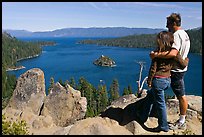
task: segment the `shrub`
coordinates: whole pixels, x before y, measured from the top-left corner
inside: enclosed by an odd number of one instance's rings
[[[22,121],[13,122],[13,123],[9,121],[6,121],[6,118],[4,114],[2,116],[2,135],[27,135],[29,134],[28,129],[26,122],[27,121],[21,120]]]

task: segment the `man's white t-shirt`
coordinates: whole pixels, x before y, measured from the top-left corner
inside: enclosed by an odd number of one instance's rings
[[[174,48],[178,50],[182,58],[185,59],[187,56],[189,52],[190,48],[190,40],[188,34],[183,30],[178,30],[173,34],[174,36],[174,44],[173,42],[172,48]],[[176,69],[170,71],[177,72],[183,72],[187,71],[187,66],[183,69]]]

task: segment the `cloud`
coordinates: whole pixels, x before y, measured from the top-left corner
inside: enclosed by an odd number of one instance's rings
[[[182,17],[189,18],[193,18],[198,20],[202,20],[202,17],[198,16],[194,16],[188,15],[189,16],[184,16]]]
[[[153,2],[132,2],[131,4],[139,5],[143,6],[154,7],[169,8],[183,8],[181,6],[174,4],[165,3]]]
[[[202,17],[196,17],[197,20],[202,20]]]
[[[94,8],[98,10],[100,10],[100,8],[93,2],[88,2],[89,4],[90,5]]]
[[[112,11],[112,9],[107,2],[103,2],[103,4],[107,9],[111,9]]]

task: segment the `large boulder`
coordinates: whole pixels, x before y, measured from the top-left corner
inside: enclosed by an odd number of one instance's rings
[[[23,110],[27,107],[31,108],[32,112],[37,115],[41,114],[40,113],[41,108],[43,104],[44,98],[46,97],[45,88],[45,82],[44,75],[43,71],[37,68],[33,68],[33,69],[27,71],[18,78],[16,87],[11,98],[7,107],[11,107],[14,109]]]
[[[47,116],[45,115],[50,115],[54,121],[56,125],[64,127],[72,124],[77,120],[84,118],[86,111],[87,102],[85,97],[81,97],[81,92],[72,88],[71,86],[67,85],[64,88],[58,81],[51,90],[49,95],[47,96],[45,100],[44,105],[42,112],[42,115]]]
[[[70,129],[68,134],[71,135],[132,135],[132,133],[124,127],[119,125],[118,122],[112,119],[107,118],[95,117],[93,118],[89,118],[82,120],[76,122]]]
[[[199,118],[197,117],[201,118],[202,114],[202,97],[200,96],[190,95],[186,95],[186,98],[188,102],[188,106],[187,110],[186,119]],[[175,115],[179,114],[180,110],[179,112],[179,103],[178,99],[174,98],[176,99],[168,99],[166,103],[167,107],[167,111],[168,115]]]

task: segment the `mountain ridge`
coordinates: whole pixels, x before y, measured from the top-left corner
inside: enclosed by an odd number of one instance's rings
[[[119,27],[92,27],[88,28],[66,28],[58,29],[51,31],[39,31],[33,32],[25,30],[18,30],[6,29],[2,30],[5,31],[9,33],[13,36],[18,37],[118,37],[136,34],[152,34],[157,33],[165,29],[160,28],[137,28]]]
[[[152,34],[157,33],[166,29],[158,28],[146,28],[124,27],[89,27],[85,28],[81,27],[74,27],[72,28],[64,28],[47,31],[36,31],[34,32],[23,29],[16,30],[14,29],[3,29],[2,32],[5,31],[15,37],[119,37],[137,34]],[[188,30],[196,30],[202,27],[201,25],[200,27],[198,27],[190,29]]]

